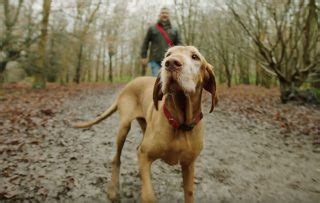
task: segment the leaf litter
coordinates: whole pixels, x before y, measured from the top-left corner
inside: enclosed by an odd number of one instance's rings
[[[116,118],[112,120],[112,133],[111,138],[100,140],[91,138],[107,131],[103,126],[84,130],[71,129],[68,125],[70,118],[79,118],[88,119],[100,113],[111,100],[108,94],[116,95],[122,85],[86,84],[62,86],[49,84],[46,90],[34,90],[29,87],[11,85],[4,88],[6,99],[0,102],[0,168],[1,175],[0,182],[0,200],[17,200],[28,199],[40,201],[51,199],[59,200],[98,196],[104,193],[104,188],[110,177],[105,168],[110,171],[110,165],[111,155],[95,158],[95,154],[107,153],[115,148],[113,140],[117,123]],[[301,146],[305,145],[312,146],[315,152],[319,148],[320,142],[320,116],[319,107],[293,104],[280,104],[279,93],[276,89],[267,89],[260,87],[244,85],[228,88],[220,85],[218,89],[219,102],[216,114],[206,115],[209,119],[211,115],[225,115],[233,124],[223,123],[226,121],[217,119],[215,125],[223,125],[226,131],[234,124],[248,133],[258,135],[257,131],[270,131],[284,139],[284,149],[290,145]],[[231,188],[234,175],[230,172],[237,169],[228,169],[228,158],[223,161],[224,167],[208,169],[201,164],[200,174],[196,179],[197,184],[202,185],[204,191],[210,183],[204,184],[209,178],[201,177],[210,175],[221,184],[228,184]],[[125,188],[123,194],[124,198],[136,199],[139,192],[139,177],[131,174],[138,174],[134,165],[124,169],[122,175],[125,176],[123,185]],[[179,174],[176,167],[170,172],[167,166],[155,166],[154,172],[156,181],[161,183],[164,172]],[[157,186],[157,191],[172,191],[175,184],[162,183]],[[286,184],[295,189],[299,189],[304,181],[296,181]],[[205,112],[210,103],[210,96],[205,94]],[[124,159],[135,160],[134,155],[124,152]],[[101,147],[97,150],[91,143],[98,143]],[[128,138],[128,143],[136,143],[139,141]],[[205,154],[200,160],[200,164],[207,159]],[[287,143],[286,139],[293,139],[296,141]],[[271,143],[264,143],[264,147],[270,147]],[[139,134],[141,132],[136,128],[135,133]],[[177,198],[182,198],[180,193]],[[206,121],[209,125],[211,120]],[[101,167],[97,168],[98,162]],[[205,173],[206,169],[211,171]],[[222,191],[220,195],[226,192]],[[104,102],[106,98],[108,102]],[[265,156],[262,152],[261,156]]]

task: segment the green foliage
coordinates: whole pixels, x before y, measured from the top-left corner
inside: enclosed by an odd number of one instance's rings
[[[45,84],[44,80],[35,80],[32,85],[32,88],[37,89],[42,89],[46,87],[46,82]]]
[[[113,82],[116,83],[126,83],[132,80],[134,78],[130,75],[124,75],[122,76],[117,76],[113,78]]]
[[[312,103],[320,104],[320,88],[316,88],[310,87],[312,88],[308,88],[302,91],[309,97],[307,98],[311,101],[308,101]]]

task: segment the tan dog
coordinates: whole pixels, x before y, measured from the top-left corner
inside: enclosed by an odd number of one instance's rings
[[[183,183],[185,202],[194,202],[193,186],[194,178],[194,162],[201,151],[203,147],[203,125],[201,121],[202,116],[201,107],[201,98],[203,88],[212,94],[212,105],[210,111],[212,113],[216,100],[216,84],[212,66],[206,62],[204,58],[195,47],[189,46],[176,46],[168,50],[162,63],[161,71],[157,78],[149,77],[141,77],[134,80],[127,84],[121,92],[115,102],[100,116],[93,120],[83,123],[76,124],[75,127],[89,127],[97,123],[106,118],[116,111],[120,113],[120,127],[117,136],[117,151],[112,163],[112,178],[107,190],[109,199],[114,200],[117,198],[119,183],[120,158],[122,149],[132,121],[136,119],[139,123],[142,129],[144,135],[138,150],[139,167],[142,184],[141,197],[143,202],[155,202],[155,197],[150,178],[150,168],[153,161],[160,159],[171,165],[180,164],[182,168]]]

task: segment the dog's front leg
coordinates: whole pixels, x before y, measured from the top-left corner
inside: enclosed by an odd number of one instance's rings
[[[188,165],[181,164],[183,180],[183,184],[185,201],[187,203],[193,203],[194,201],[194,163],[190,163],[192,164],[186,164]]]
[[[141,199],[143,203],[146,203],[155,202],[155,197],[151,181],[151,165],[153,161],[148,157],[146,153],[141,152],[141,148],[139,148],[138,152],[139,166],[141,181],[142,186],[141,187]]]

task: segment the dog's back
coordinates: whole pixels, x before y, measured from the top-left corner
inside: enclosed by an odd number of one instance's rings
[[[139,118],[140,117],[145,118],[148,110],[149,105],[152,103],[152,96],[153,88],[156,78],[152,77],[138,77],[127,84],[120,93],[118,97],[117,102],[118,110],[120,114],[130,114],[131,119],[135,118]]]
[[[145,120],[149,106],[152,102],[152,94],[153,88],[156,78],[152,77],[138,77],[131,81],[122,89],[117,98],[109,108],[100,115],[94,119],[89,121],[76,123],[72,124],[73,127],[80,128],[87,128],[93,125],[98,123],[112,115],[114,112],[118,111],[120,115],[127,115],[125,118],[131,121],[134,119],[141,119]],[[127,122],[126,120],[122,122]]]

